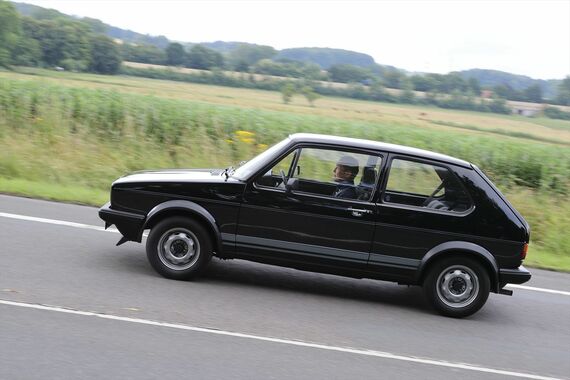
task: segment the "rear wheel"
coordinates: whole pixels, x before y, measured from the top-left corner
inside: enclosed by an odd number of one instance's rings
[[[179,280],[186,280],[194,278],[202,272],[210,260],[212,253],[212,241],[206,229],[199,223],[192,219],[183,217],[171,217],[160,222],[152,228],[147,240],[146,249],[148,259],[153,268],[164,277]]]
[[[459,318],[471,315],[478,311],[485,303],[488,298],[490,287],[490,282],[489,275],[485,268],[478,262],[470,258],[458,257],[449,257],[437,262],[430,268],[423,285],[426,296],[436,310],[442,314],[451,317]]]

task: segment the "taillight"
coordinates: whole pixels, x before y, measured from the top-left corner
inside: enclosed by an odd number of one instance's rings
[[[526,257],[528,249],[528,243],[525,243],[522,249],[521,254],[521,258],[523,261]]]

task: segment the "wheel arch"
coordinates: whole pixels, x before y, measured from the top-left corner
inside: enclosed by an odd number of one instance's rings
[[[498,292],[499,288],[499,270],[498,265],[493,255],[485,248],[473,243],[461,241],[450,241],[438,245],[429,250],[424,256],[420,264],[417,275],[417,283],[422,284],[431,266],[437,261],[452,255],[457,256],[462,256],[474,259],[480,262],[488,271],[490,278],[492,292]]]
[[[213,245],[216,252],[221,253],[222,245],[221,233],[213,215],[202,206],[194,202],[182,200],[173,200],[161,203],[152,208],[147,215],[140,233],[141,237],[144,230],[152,228],[159,222],[171,216],[186,216],[194,219],[202,223],[210,234],[212,238]]]

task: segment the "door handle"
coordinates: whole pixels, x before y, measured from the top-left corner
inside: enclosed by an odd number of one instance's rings
[[[353,216],[359,217],[363,215],[364,214],[372,214],[372,210],[365,209],[361,209],[350,208],[346,209],[351,212]]]

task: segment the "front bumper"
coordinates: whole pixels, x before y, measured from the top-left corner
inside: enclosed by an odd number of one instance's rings
[[[99,217],[105,221],[105,228],[106,228],[114,224],[126,240],[140,242],[142,238],[142,230],[145,219],[145,215],[111,209],[110,201],[99,209]]]
[[[520,267],[513,269],[499,269],[499,283],[503,285],[508,283],[515,284],[521,284],[526,282],[531,279],[531,274],[525,267],[521,265]]]

